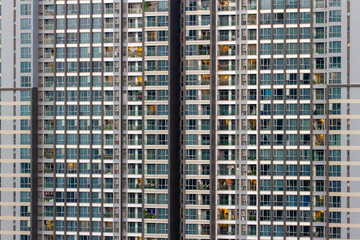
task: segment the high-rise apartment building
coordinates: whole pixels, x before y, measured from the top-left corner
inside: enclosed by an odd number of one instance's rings
[[[360,232],[359,175],[360,141],[360,64],[360,0],[162,0],[154,1],[132,0],[0,0],[0,240],[138,240],[313,239],[357,239]]]

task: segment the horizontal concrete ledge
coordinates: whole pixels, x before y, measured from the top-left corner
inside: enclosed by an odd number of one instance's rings
[[[329,118],[332,119],[360,119],[360,115],[355,115],[355,114],[353,115],[329,115]]]
[[[4,192],[6,191],[13,192],[17,191],[30,192],[30,188],[23,188],[17,187],[19,188],[0,188],[0,192]]]
[[[329,227],[336,227],[351,228],[360,228],[360,224],[354,224],[338,223],[331,223],[330,222]]]
[[[30,235],[30,231],[0,231],[0,235],[2,235],[4,237],[3,235]]]
[[[0,145],[0,148],[5,149],[20,148],[31,148],[31,145]]]
[[[360,208],[329,208],[329,211],[332,212],[360,212]]]
[[[0,202],[0,206],[29,206],[31,205],[30,202]]]
[[[329,150],[360,150],[360,146],[329,146]]]
[[[335,196],[350,197],[360,197],[360,192],[331,192],[330,191],[329,196]]]
[[[329,103],[360,103],[360,99],[331,99],[330,98]]]
[[[360,181],[360,177],[329,177],[329,180],[334,181]]]
[[[31,119],[31,116],[0,116],[0,120],[20,120],[27,119]]]
[[[360,130],[332,130],[328,132],[330,133],[328,134],[360,134]]]
[[[14,102],[7,102],[3,101],[5,102],[0,102],[0,105],[4,106],[9,105],[31,105],[31,102],[27,101],[21,102],[22,101]]]
[[[340,161],[338,162],[329,162],[329,165],[334,165],[349,166],[347,165],[352,166],[360,166],[360,161],[356,161],[355,163],[355,161],[351,162]]]

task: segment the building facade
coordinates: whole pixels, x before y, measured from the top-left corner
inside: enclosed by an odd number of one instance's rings
[[[158,240],[293,239],[357,239],[360,232],[359,177],[360,92],[359,69],[360,57],[359,0],[160,0],[156,1],[126,0],[1,0],[0,5],[0,60],[0,239],[27,240]]]

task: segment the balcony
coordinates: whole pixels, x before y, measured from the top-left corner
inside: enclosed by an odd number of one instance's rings
[[[135,111],[137,110],[129,110],[128,113],[129,116],[142,116],[142,111],[140,110]]]
[[[218,229],[218,235],[235,235],[235,230],[222,229]]]
[[[236,36],[223,35],[219,35],[217,39],[219,41],[234,41],[236,40]]]
[[[218,175],[224,175],[228,176],[235,175],[236,171],[235,169],[220,169],[222,170],[218,170]]]
[[[141,184],[129,183],[127,187],[130,189],[141,189],[142,187],[142,185]]]
[[[197,186],[197,190],[210,190],[210,188],[209,184],[200,184]]]
[[[142,170],[140,169],[128,169],[127,173],[130,174],[142,174]]]
[[[235,220],[235,215],[223,214],[218,214],[217,216],[217,220]]]
[[[231,139],[233,140],[220,140],[218,141],[218,145],[224,146],[235,145],[235,139]]]
[[[129,233],[142,233],[142,228],[134,227],[129,227],[128,230]]]
[[[104,232],[113,232],[113,227],[104,227],[103,230],[104,228]]]
[[[218,130],[223,131],[236,130],[236,126],[234,125],[219,125],[218,128]]]
[[[325,219],[324,216],[319,216],[321,215],[317,216],[314,216],[313,218],[313,222],[324,222]]]
[[[236,111],[234,110],[219,110],[218,113],[218,115],[225,116],[232,116],[236,114]]]
[[[227,200],[222,199],[220,200],[218,200],[217,203],[219,205],[235,205],[235,201],[233,198],[232,200],[226,199]]]
[[[128,125],[128,130],[142,130],[142,125]]]
[[[149,219],[154,219],[156,218],[155,209],[145,209],[144,212],[144,218]]]
[[[236,66],[234,65],[218,65],[218,71],[234,71],[236,70]]]
[[[232,191],[236,189],[236,188],[235,184],[230,184],[232,185],[218,185],[218,189],[216,190],[227,191]]]
[[[220,154],[217,156],[217,160],[230,160],[234,161],[236,158],[236,156],[234,155],[226,155]]]
[[[147,189],[156,189],[156,187],[155,182],[149,182],[145,184],[144,188]]]

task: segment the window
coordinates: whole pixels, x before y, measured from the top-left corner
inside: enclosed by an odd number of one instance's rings
[[[21,33],[21,44],[31,44],[31,34],[29,33]]]
[[[292,85],[296,85],[298,80],[298,74],[294,73],[290,73],[292,74],[286,74],[286,80],[287,84]],[[296,89],[286,89],[287,96],[288,94],[289,96],[290,92],[291,90],[295,95],[296,93],[292,90],[298,90]]]
[[[315,32],[314,35],[316,36],[313,36],[317,39],[321,39],[325,37],[325,31],[324,27],[317,27],[319,28],[315,28]],[[330,36],[331,38],[331,35]]]
[[[341,228],[339,227],[333,227],[329,228],[329,238],[333,238],[337,239],[335,238],[340,239],[341,237]]]
[[[168,41],[168,31],[159,31],[158,34],[158,39],[156,40],[161,41]]]
[[[260,180],[260,190],[263,191],[270,191],[271,189],[271,181],[269,180]]]
[[[20,24],[21,31],[22,30],[30,30],[31,28],[31,19],[21,19]]]
[[[271,74],[261,74],[260,77],[260,84],[263,85],[270,85],[271,83]]]
[[[284,0],[274,0],[274,8],[276,9],[280,9],[284,8]]]
[[[271,53],[271,44],[261,44],[260,54],[265,55],[270,55]]]
[[[168,105],[158,105],[158,115],[167,115],[168,113]]]
[[[274,24],[284,24],[284,13],[274,13]]]
[[[274,84],[282,85],[284,80],[284,74],[274,74]]]
[[[21,177],[20,180],[21,180],[20,183],[20,187],[23,188],[30,188],[31,186],[31,182],[30,178],[26,177]]]
[[[90,27],[90,19],[88,18],[81,18],[80,17],[79,22],[80,29],[89,29]]]
[[[65,29],[65,23],[64,19],[57,19],[56,22],[56,29]],[[45,20],[45,30],[52,30],[54,27],[52,20]]]
[[[329,29],[329,37],[341,37],[341,26],[330,26]]]
[[[260,69],[265,70],[270,69],[271,65],[271,59],[260,59]]]
[[[80,4],[80,13],[81,15],[90,14],[90,4]]]
[[[289,69],[297,69],[297,58],[289,58],[291,59],[286,59],[286,64],[287,64],[286,68]]]
[[[310,18],[311,20],[310,16],[310,12],[303,12],[305,13],[300,13],[300,23],[310,23]]]
[[[168,224],[164,223],[159,223],[158,226],[158,233],[161,234],[167,234],[168,232]]]
[[[297,176],[297,172],[298,166],[296,165],[287,165],[286,168],[286,175],[289,176]],[[293,189],[292,191],[294,191]]]
[[[339,41],[333,41],[329,43],[330,45],[329,49],[329,53],[340,53],[341,51],[341,42]]]
[[[329,95],[330,99],[341,99],[341,88],[329,88]]]
[[[325,23],[325,13],[323,12],[316,12],[315,15],[315,22],[318,23]]]
[[[274,59],[273,60],[273,69],[283,69],[284,67],[284,59],[282,58],[276,58]]]
[[[265,28],[266,29],[261,29],[260,32],[260,39],[271,39],[271,29]]]
[[[295,119],[287,119],[286,122],[287,125],[286,126],[287,130],[297,130],[297,121],[299,120]]]
[[[340,177],[341,175],[341,166],[339,165],[331,165],[330,167],[329,176]]]
[[[298,44],[296,43],[288,43],[287,42],[286,47],[287,54],[297,54],[298,48]]]
[[[300,61],[300,69],[310,69],[310,58],[301,58]]]
[[[197,234],[197,225],[195,224],[186,224],[186,234],[195,235]]]
[[[273,44],[273,48],[274,54],[284,54],[284,44],[282,43],[276,43],[278,44]]]
[[[287,24],[297,24],[297,19],[298,17],[296,12],[294,13],[287,13]]]
[[[21,130],[30,130],[30,124],[29,120],[21,120]]]
[[[275,104],[273,105],[274,109],[274,115],[283,115],[284,113],[284,105],[282,104]]]
[[[271,236],[271,226],[269,225],[261,225],[260,232],[260,236]]]
[[[264,13],[260,15],[260,24],[271,24],[271,14],[269,13]]]
[[[341,0],[329,0],[329,6],[332,7],[340,7],[341,5]]]
[[[19,7],[21,8],[20,13],[22,16],[27,15],[31,15],[31,5],[29,4],[23,4]]]
[[[31,106],[28,106],[24,105],[26,106],[21,106],[21,116],[30,116],[31,114]]]
[[[21,87],[31,87],[31,77],[29,76],[21,76]]]
[[[22,220],[20,220],[20,231],[30,231],[30,221]]]
[[[329,137],[330,138],[329,141],[329,145],[332,146],[340,146],[341,144],[341,135],[339,134],[330,134]]]
[[[329,74],[329,83],[341,83],[341,73],[339,72],[333,72]]]
[[[158,46],[158,56],[168,56],[168,46]]]
[[[21,48],[21,58],[31,58],[31,48]]]
[[[298,156],[297,150],[286,150],[286,159],[289,161],[296,161]],[[294,135],[292,136],[296,136],[298,135]]]
[[[310,113],[310,104],[301,104],[300,107],[300,115],[309,115]],[[304,130],[303,128],[302,130]]]
[[[334,11],[330,11],[329,14],[329,22],[341,22],[341,10],[332,10]]]
[[[341,57],[330,57],[329,68],[341,68]]]
[[[31,92],[29,91],[21,91],[20,101],[30,101],[31,99]]]
[[[293,195],[289,195],[287,196],[286,197],[286,206],[297,206],[297,197],[299,196]]]
[[[300,28],[300,37],[301,39],[305,39],[310,38],[310,28]]]
[[[30,73],[31,71],[31,62],[21,62],[20,67],[21,65],[21,73]]]
[[[298,2],[298,0],[286,0],[286,8],[297,8]]]
[[[341,192],[341,181],[330,181],[329,184],[330,184],[329,187],[329,192]]]
[[[284,39],[284,29],[282,28],[274,28],[274,39]]]

